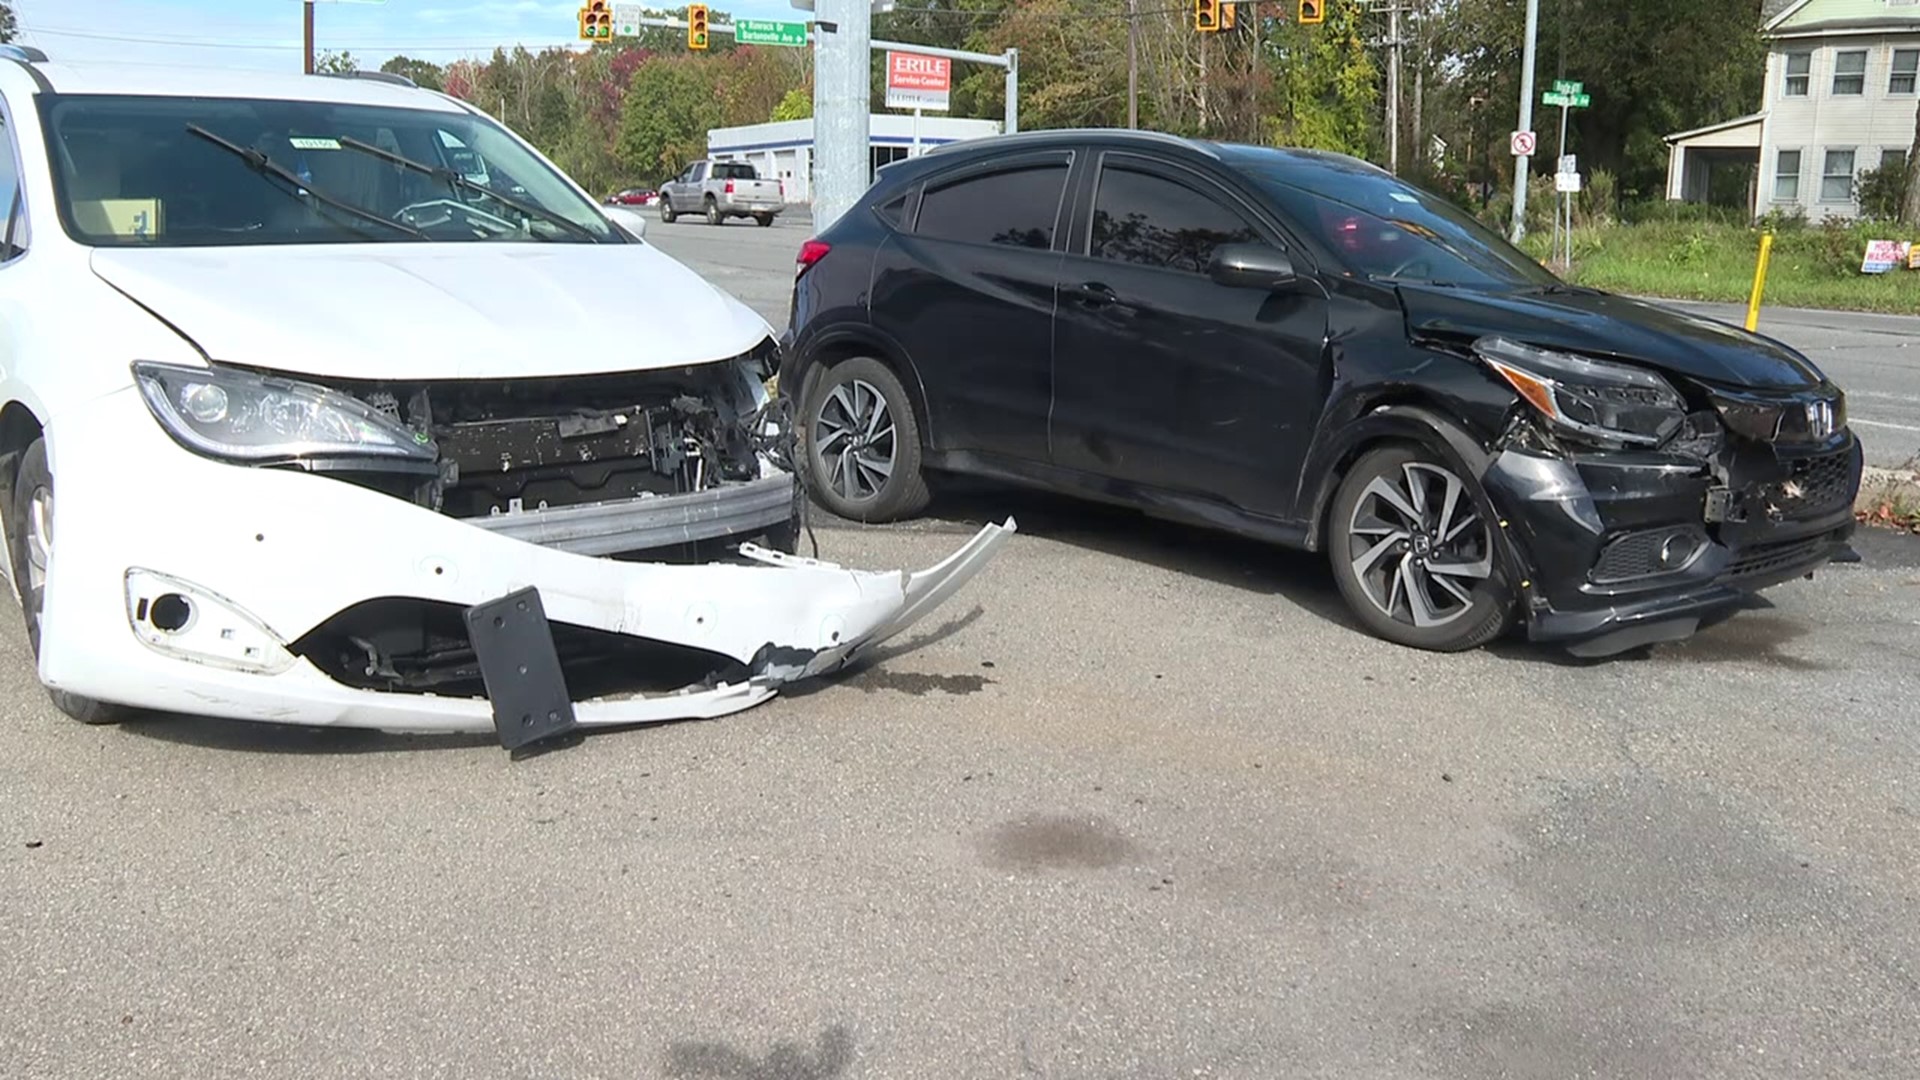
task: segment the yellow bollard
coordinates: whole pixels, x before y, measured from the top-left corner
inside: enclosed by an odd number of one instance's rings
[[[1750,332],[1756,330],[1760,305],[1770,258],[1770,251],[1775,235],[1770,231],[1763,234],[1744,328]]]

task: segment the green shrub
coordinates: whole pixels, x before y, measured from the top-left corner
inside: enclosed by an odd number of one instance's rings
[[[1908,175],[1904,162],[1863,171],[1855,177],[1854,195],[1863,217],[1881,222],[1897,222],[1907,191]]]
[[[1618,186],[1616,176],[1607,170],[1595,170],[1587,180],[1584,189],[1576,200],[1575,219],[1577,226],[1603,226],[1614,222],[1618,209]]]
[[[1808,225],[1804,208],[1796,204],[1789,207],[1775,207],[1757,219],[1755,224],[1759,229],[1777,234],[1803,230]]]

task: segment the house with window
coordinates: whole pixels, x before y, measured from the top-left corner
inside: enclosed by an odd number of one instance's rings
[[[1913,140],[1920,101],[1920,0],[1796,0],[1775,11],[1763,25],[1769,48],[1763,104],[1759,113],[1666,137],[1670,150],[1668,199],[1705,202],[1717,187],[1716,170],[1737,170],[1745,176],[1746,199],[1753,215],[1797,208],[1811,220],[1857,214],[1854,179],[1865,170],[1903,164]]]

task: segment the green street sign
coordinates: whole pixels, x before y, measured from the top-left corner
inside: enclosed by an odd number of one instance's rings
[[[1569,95],[1578,95],[1583,89],[1583,85],[1580,81],[1562,80],[1554,80],[1552,88],[1554,92]]]
[[[1543,103],[1550,106],[1581,108],[1590,107],[1590,95],[1583,93],[1550,92],[1543,93],[1542,98]]]
[[[803,22],[788,22],[736,19],[733,24],[737,44],[767,45],[799,48],[806,46],[807,24]]]

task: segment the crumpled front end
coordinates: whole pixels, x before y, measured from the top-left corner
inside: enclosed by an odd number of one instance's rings
[[[696,487],[693,478],[713,457],[690,445],[671,473],[694,490],[636,491],[623,500],[570,498],[584,478],[634,486],[663,483],[649,454],[674,440],[628,436],[647,421],[580,420],[600,445],[640,448],[602,470],[568,473],[545,437],[526,441],[534,426],[476,415],[454,420],[471,459],[486,437],[508,450],[496,475],[465,482],[442,469],[389,474],[387,484],[337,471],[236,464],[187,449],[158,424],[138,390],[128,389],[64,413],[48,429],[56,493],[55,556],[49,568],[39,671],[49,687],[148,709],[240,719],[413,731],[496,731],[510,747],[566,729],[721,716],[763,702],[785,684],[831,672],[910,626],[964,585],[1014,531],[1014,524],[989,525],[951,556],[922,572],[854,570],[745,542],[731,561],[663,561],[597,534],[566,514],[678,505],[723,486],[750,493],[792,482],[776,469]],[[546,508],[510,493],[544,484]],[[663,520],[651,509],[627,524],[643,531]],[[658,407],[680,417],[699,409],[670,401]]]
[[[1690,635],[1706,620],[1736,608],[1752,593],[1811,573],[1848,552],[1863,461],[1861,444],[1845,425],[1843,396],[1830,384],[1799,392],[1743,393],[1689,386],[1700,405],[1673,439],[1658,448],[1597,450],[1557,441],[1529,417],[1522,417],[1496,445],[1482,482],[1507,519],[1509,536],[1526,570],[1524,594],[1529,635],[1534,640],[1567,642],[1577,655],[1601,655]]]

